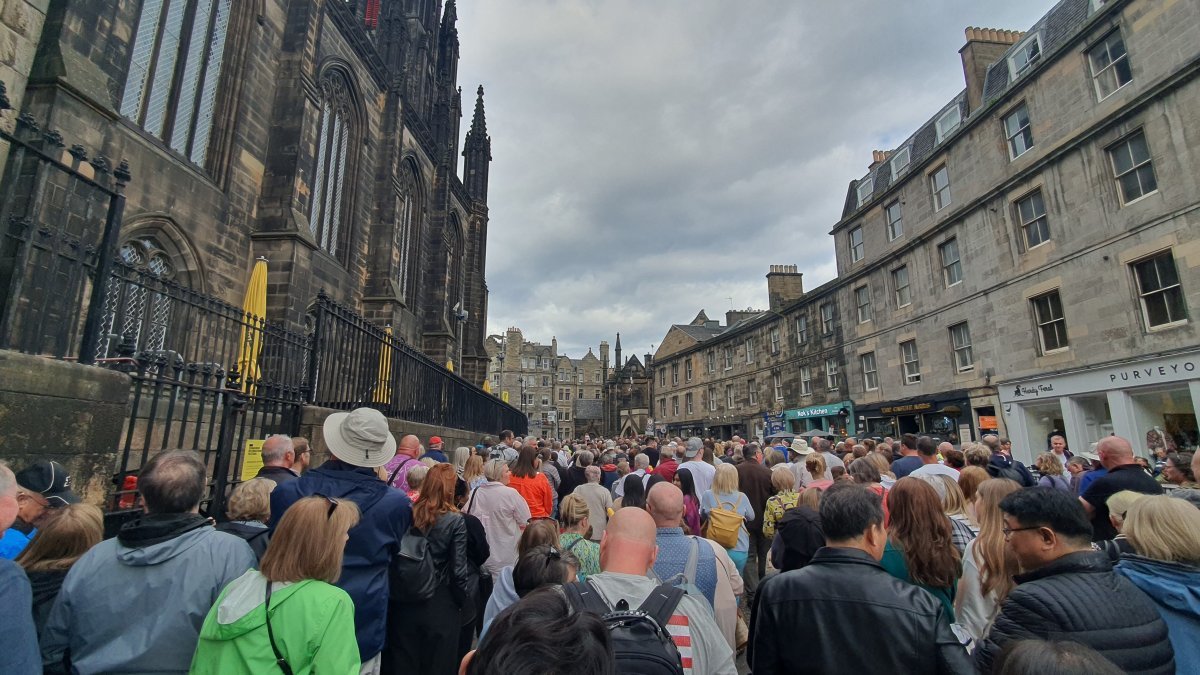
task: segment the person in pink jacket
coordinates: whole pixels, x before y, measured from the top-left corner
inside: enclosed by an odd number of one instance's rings
[[[507,463],[500,458],[487,461],[483,473],[488,480],[473,490],[468,499],[463,511],[479,519],[483,526],[491,554],[482,567],[495,580],[504,567],[515,565],[517,558],[517,544],[523,529],[531,517],[529,506],[520,493],[508,486],[511,478],[511,472]]]

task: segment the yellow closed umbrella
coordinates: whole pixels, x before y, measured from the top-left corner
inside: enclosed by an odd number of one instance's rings
[[[254,395],[257,381],[261,376],[259,361],[263,345],[263,325],[265,321],[267,298],[267,259],[261,256],[255,262],[245,294],[243,306],[244,319],[240,334],[237,368],[242,377],[242,391]]]
[[[492,394],[492,389],[489,380],[485,380],[483,384],[482,388],[485,393]]]
[[[390,347],[391,340],[387,339],[382,343],[379,361],[379,369],[372,400],[375,403],[388,403],[391,383],[392,365],[392,351]],[[389,339],[393,333],[392,328],[389,324],[384,330],[386,335]]]
[[[448,360],[446,364],[446,368],[449,372],[453,373],[454,371],[454,363],[452,359]]]

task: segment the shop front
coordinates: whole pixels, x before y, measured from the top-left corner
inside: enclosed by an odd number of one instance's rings
[[[1160,448],[1195,451],[1198,445],[1197,419],[1200,415],[1200,350],[1171,356],[1131,361],[1106,366],[999,384],[1001,406],[1013,443],[1014,452],[1022,459],[1029,459],[1048,448],[1048,438],[1058,432],[1064,435],[1070,448],[1085,449],[1105,436],[1116,435],[1130,440],[1138,454],[1145,456]]]
[[[792,432],[797,434],[812,430],[826,431],[834,435],[856,435],[855,410],[853,402],[847,400],[828,404],[784,411],[784,416]]]
[[[668,437],[679,437],[685,439],[694,436],[703,437],[705,430],[705,423],[700,420],[691,420],[663,425],[659,422],[658,429],[665,429],[665,435]]]
[[[970,399],[966,390],[956,390],[929,396],[856,406],[857,425],[863,436],[871,438],[897,437],[907,433],[931,436],[957,445],[965,441],[974,440],[976,435]]]

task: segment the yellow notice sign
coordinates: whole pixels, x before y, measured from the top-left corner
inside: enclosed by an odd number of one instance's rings
[[[251,439],[246,441],[241,464],[240,478],[243,482],[254,478],[263,466],[262,451],[264,440],[260,439]]]

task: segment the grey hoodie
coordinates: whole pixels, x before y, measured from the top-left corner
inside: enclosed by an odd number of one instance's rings
[[[107,672],[187,673],[204,618],[225,585],[256,565],[256,558],[247,543],[236,536],[215,531],[211,525],[177,516],[178,527],[164,532],[164,524],[171,516],[147,516],[124,527],[119,538],[105,540],[86,553],[69,571],[41,636],[43,658],[47,673],[57,672],[68,648],[73,669],[80,674]],[[138,536],[145,530],[152,536]],[[122,542],[144,544],[132,546]]]

